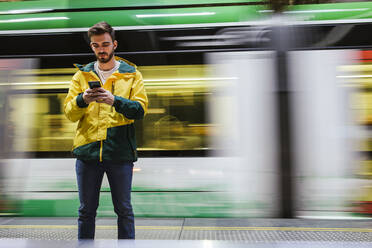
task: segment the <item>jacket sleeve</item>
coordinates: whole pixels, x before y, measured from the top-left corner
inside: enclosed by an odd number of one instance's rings
[[[114,96],[115,98],[113,106],[114,106],[116,111],[122,114],[129,119],[142,119],[147,112],[148,104],[148,100],[147,95],[145,90],[142,76],[140,72],[136,70],[136,75],[132,86],[130,95],[129,99],[124,98],[119,96]]]
[[[79,78],[79,74],[82,73],[78,71],[73,77],[71,81],[69,91],[67,97],[65,98],[64,105],[64,111],[65,115],[70,121],[75,122],[81,119],[83,116],[87,108],[88,104],[85,103],[82,96],[83,96],[83,91],[81,88]]]

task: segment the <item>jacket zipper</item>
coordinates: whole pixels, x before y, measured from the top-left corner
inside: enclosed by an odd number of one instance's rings
[[[103,153],[102,155],[103,151],[103,140],[101,140],[100,143],[100,151],[99,160],[100,162],[104,161],[102,159]],[[97,72],[94,71],[95,74],[99,80],[101,84],[102,87],[103,85],[101,79],[97,73]],[[98,123],[99,121],[99,115],[100,111],[100,107],[99,105],[98,112]],[[98,124],[98,128],[99,130],[99,126]]]
[[[103,146],[103,142],[101,139],[100,144],[100,162],[102,162],[102,156]]]
[[[114,94],[115,88],[115,84],[116,83],[112,82],[111,92],[113,96]],[[113,112],[113,104],[111,107],[111,112]]]

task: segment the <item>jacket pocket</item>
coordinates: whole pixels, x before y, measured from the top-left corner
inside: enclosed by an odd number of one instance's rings
[[[132,129],[131,125],[126,125],[109,128],[107,130],[107,137],[104,142],[103,151],[103,160],[122,161],[136,161],[137,157],[134,149],[135,147],[135,137],[132,137]]]

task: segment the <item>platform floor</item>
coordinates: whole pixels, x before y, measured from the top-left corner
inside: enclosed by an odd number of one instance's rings
[[[323,247],[372,247],[372,219],[358,220],[322,220],[300,219],[240,219],[176,218],[172,219],[154,218],[136,218],[136,241],[120,242],[115,240],[117,236],[115,218],[97,218],[96,225],[96,242],[85,245],[76,241],[77,233],[76,218],[34,218],[0,217],[0,247],[104,247],[111,242],[116,245],[111,247],[133,247],[148,247],[156,243],[165,247],[169,245],[164,245],[165,239],[173,247],[202,247],[206,248],[221,247]]]

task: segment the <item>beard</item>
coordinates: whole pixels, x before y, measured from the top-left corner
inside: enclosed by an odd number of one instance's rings
[[[97,60],[99,60],[99,62],[104,63],[105,63],[109,62],[112,58],[114,54],[114,52],[113,52],[109,54],[108,54],[104,52],[102,53],[98,53],[100,54],[96,55]],[[107,55],[107,58],[101,57],[99,56],[103,55],[105,55],[103,54]]]

